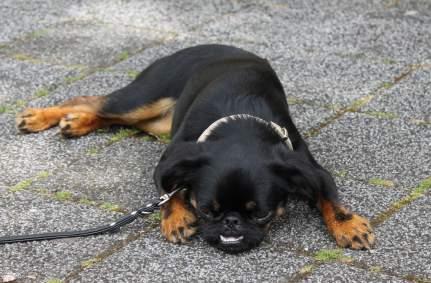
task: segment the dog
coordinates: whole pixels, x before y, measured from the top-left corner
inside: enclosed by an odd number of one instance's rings
[[[335,182],[329,172],[317,163],[290,117],[288,103],[281,83],[268,61],[239,48],[222,45],[200,45],[181,50],[173,54],[157,60],[141,72],[133,82],[123,88],[105,96],[87,96],[75,97],[57,106],[36,109],[30,108],[17,115],[16,122],[19,130],[26,133],[37,132],[59,125],[62,135],[66,137],[78,137],[111,125],[122,125],[131,126],[155,135],[170,133],[172,140],[162,155],[154,173],[154,181],[160,194],[171,192],[179,188],[185,188],[161,207],[161,232],[168,241],[176,243],[185,242],[199,230],[202,236],[210,245],[229,253],[243,252],[259,245],[264,238],[272,221],[283,212],[286,200],[295,195],[305,198],[318,208],[329,231],[339,246],[355,249],[369,249],[374,244],[375,236],[368,220],[350,211],[340,203]]]

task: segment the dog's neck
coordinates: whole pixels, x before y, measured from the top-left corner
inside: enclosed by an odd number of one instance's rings
[[[197,143],[205,142],[217,128],[224,124],[234,121],[239,120],[253,120],[260,124],[264,125],[269,128],[276,132],[278,136],[280,136],[281,140],[287,145],[290,150],[294,150],[292,143],[288,135],[287,129],[271,121],[269,122],[258,117],[247,114],[237,114],[235,115],[227,116],[219,119],[212,123],[198,138]]]

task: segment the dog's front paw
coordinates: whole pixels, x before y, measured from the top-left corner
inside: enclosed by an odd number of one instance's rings
[[[326,200],[321,200],[320,204],[323,217],[329,231],[334,237],[339,246],[357,250],[360,249],[370,249],[373,245],[375,241],[375,236],[368,220],[365,218],[351,212],[347,209],[337,203]]]
[[[197,230],[195,224],[197,220],[195,215],[185,206],[183,202],[178,200],[174,198],[169,201],[161,210],[162,214],[161,227],[161,231],[167,240],[174,243],[183,243],[187,241],[191,236],[195,234]]]
[[[357,250],[362,249],[370,249],[373,245],[375,241],[375,236],[368,220],[367,219],[356,214],[348,214],[352,217],[349,219],[336,220],[336,221],[332,227],[332,233],[338,245],[342,247],[345,247]]]
[[[17,115],[16,120],[16,125],[18,129],[22,132],[26,133],[35,132],[39,132],[47,129],[54,126],[58,123],[59,119],[44,109],[29,108],[22,112]]]

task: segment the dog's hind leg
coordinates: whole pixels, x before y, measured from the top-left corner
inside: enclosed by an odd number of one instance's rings
[[[159,116],[159,117],[148,120],[146,120],[136,123],[134,126],[139,129],[147,133],[155,135],[168,134],[170,133],[172,125],[173,113],[173,109],[166,113]]]
[[[110,112],[110,106],[106,102],[113,98],[109,96],[82,96],[71,99],[57,106],[42,108],[30,108],[17,115],[16,124],[19,130],[26,133],[33,132],[39,132],[57,125],[60,126],[62,135],[66,137],[76,137],[85,135],[97,129],[110,126],[114,124],[119,125],[133,126],[144,131],[154,134],[161,134],[170,132],[175,101],[173,98],[161,98],[149,103],[136,106],[123,113],[119,113],[114,111]],[[123,92],[122,99],[126,100],[131,98],[127,96],[127,90],[123,89],[116,92]],[[133,104],[133,101],[128,102]]]
[[[89,133],[89,132],[105,125],[106,124],[103,118],[98,116],[97,114],[105,99],[105,96],[81,96],[70,99],[60,105],[44,108],[29,108],[18,114],[16,118],[16,124],[19,130],[26,133],[43,131],[59,124],[62,129],[62,133],[67,136],[71,133],[72,136],[76,135],[77,136]]]

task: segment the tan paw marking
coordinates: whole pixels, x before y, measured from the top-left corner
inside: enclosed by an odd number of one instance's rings
[[[22,112],[17,115],[16,120],[16,125],[19,130],[26,133],[33,132],[39,132],[45,130],[54,126],[58,123],[60,118],[56,114],[55,110],[44,109],[28,108]]]
[[[89,133],[100,127],[100,123],[99,119],[96,115],[88,113],[82,112],[77,113],[70,113],[61,119],[59,125],[61,129],[61,134],[66,137],[76,137],[88,134]]]
[[[373,245],[375,241],[375,236],[369,222],[366,218],[350,212],[345,208],[336,204],[326,201],[322,201],[321,205],[323,217],[330,233],[333,235],[338,245],[342,247],[354,249],[370,249]]]
[[[187,241],[191,236],[195,234],[197,230],[194,225],[197,219],[193,213],[188,209],[180,198],[172,198],[162,209],[161,231],[165,238],[169,241],[175,243],[183,243]]]
[[[370,249],[373,245],[375,241],[375,236],[371,227],[367,219],[356,214],[352,214],[352,219],[345,221],[338,221],[332,226],[333,231],[332,233],[335,238],[338,245],[342,247],[346,247],[357,250],[360,249]]]

